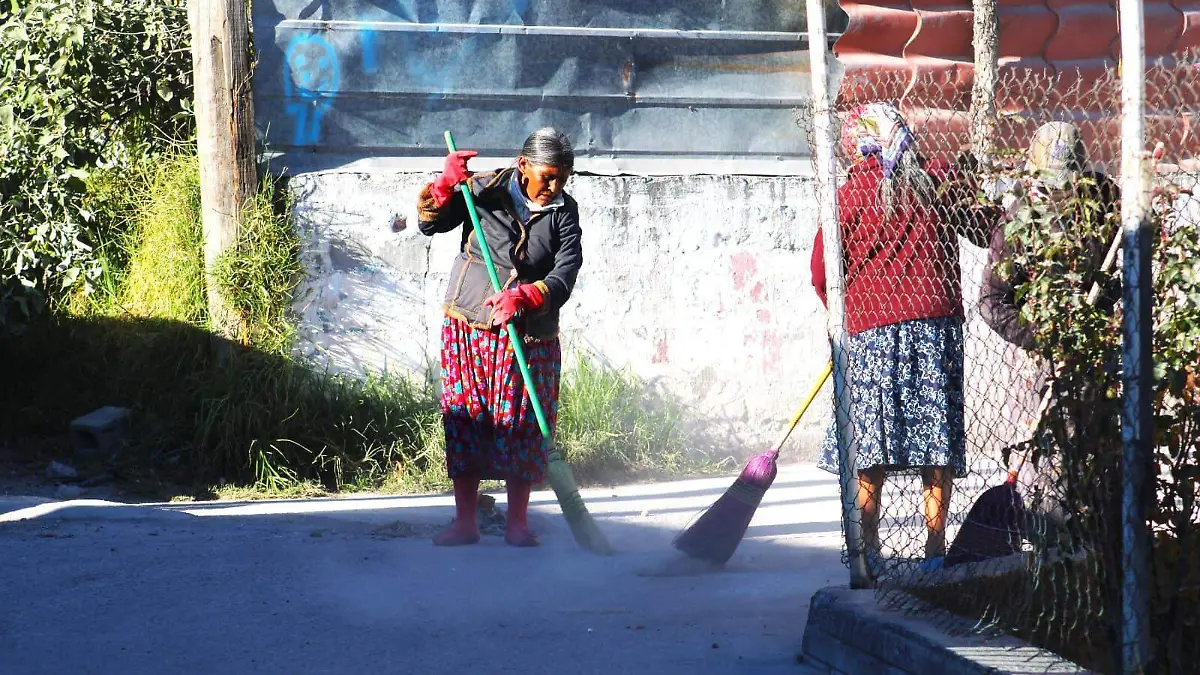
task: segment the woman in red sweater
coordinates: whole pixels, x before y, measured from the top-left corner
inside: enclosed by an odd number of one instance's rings
[[[958,234],[965,234],[979,245],[986,245],[987,218],[958,205],[972,203],[966,183],[953,180],[947,167],[924,162],[915,149],[915,138],[897,109],[886,103],[860,105],[845,123],[843,141],[853,162],[847,182],[837,191],[844,252],[849,371],[846,376],[851,403],[852,439],[857,448],[858,502],[869,566],[874,576],[881,574],[881,544],[879,536],[880,497],[886,473],[920,473],[924,484],[925,556],[930,559],[945,555],[945,528],[953,478],[965,473],[963,313],[961,294]],[[822,232],[818,229],[812,259],[812,281],[821,300],[826,302]],[[836,474],[839,468],[835,427],[831,424],[824,440],[818,466]]]

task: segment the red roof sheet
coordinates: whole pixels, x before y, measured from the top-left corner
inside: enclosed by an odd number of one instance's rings
[[[1115,2],[1088,0],[999,0],[1001,73],[996,100],[1003,116],[999,135],[1002,148],[1023,149],[1036,125],[1053,118],[1079,123],[1096,163],[1114,165],[1119,139],[1118,16]],[[839,107],[846,108],[865,101],[888,100],[898,103],[920,135],[926,152],[956,152],[968,147],[968,115],[973,77],[971,0],[898,0],[870,2],[841,1],[850,23],[833,49],[846,71],[838,95]],[[1147,75],[1147,133],[1150,144],[1162,139],[1175,157],[1200,154],[1200,142],[1190,131],[1189,118],[1200,102],[1200,72],[1195,65],[1172,57],[1200,47],[1200,0],[1145,0]]]

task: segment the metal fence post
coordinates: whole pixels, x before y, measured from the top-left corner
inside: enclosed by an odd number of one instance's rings
[[[828,329],[833,359],[834,405],[840,463],[842,517],[850,566],[850,587],[867,588],[870,584],[862,542],[861,528],[856,499],[855,449],[850,441],[849,403],[846,386],[848,360],[845,352],[844,297],[844,276],[841,231],[838,223],[837,182],[833,112],[829,87],[829,46],[827,41],[825,7],[822,0],[807,0],[807,18],[813,101],[814,150],[816,158],[818,221],[822,227],[825,262],[828,311]]]
[[[1122,80],[1122,139],[1121,168],[1123,243],[1123,399],[1122,544],[1123,553],[1121,630],[1123,675],[1143,674],[1151,662],[1149,612],[1150,544],[1146,510],[1148,482],[1153,447],[1151,402],[1153,397],[1151,235],[1148,218],[1150,189],[1146,160],[1144,115],[1145,93],[1144,17],[1142,0],[1119,0]]]

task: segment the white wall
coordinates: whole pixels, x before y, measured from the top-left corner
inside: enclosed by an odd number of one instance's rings
[[[585,351],[616,367],[629,367],[650,386],[684,406],[687,426],[702,442],[740,457],[775,441],[828,358],[823,308],[811,287],[809,265],[817,211],[812,178],[731,176],[641,177],[574,176],[568,189],[581,205],[585,260],[572,300],[564,311],[562,333],[568,356]],[[416,194],[432,175],[375,171],[300,174],[292,179],[297,224],[308,243],[309,279],[296,306],[301,319],[301,350],[314,360],[344,372],[386,371],[436,376],[441,301],[459,238],[454,233],[430,239],[416,231]],[[1029,364],[974,318],[968,338],[968,421],[976,447],[1013,437],[1019,409],[1037,405],[1028,401]],[[792,459],[812,460],[829,417],[828,384],[785,450]],[[964,282],[969,316],[973,316],[983,251],[964,246]],[[392,231],[397,216],[406,223],[403,231]]]

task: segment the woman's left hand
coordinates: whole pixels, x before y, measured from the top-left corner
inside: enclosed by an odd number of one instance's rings
[[[541,287],[535,284],[523,284],[514,288],[505,290],[495,294],[485,300],[482,306],[492,308],[492,325],[497,326],[502,326],[506,324],[514,317],[524,311],[535,310],[543,305],[545,301],[545,295]]]

